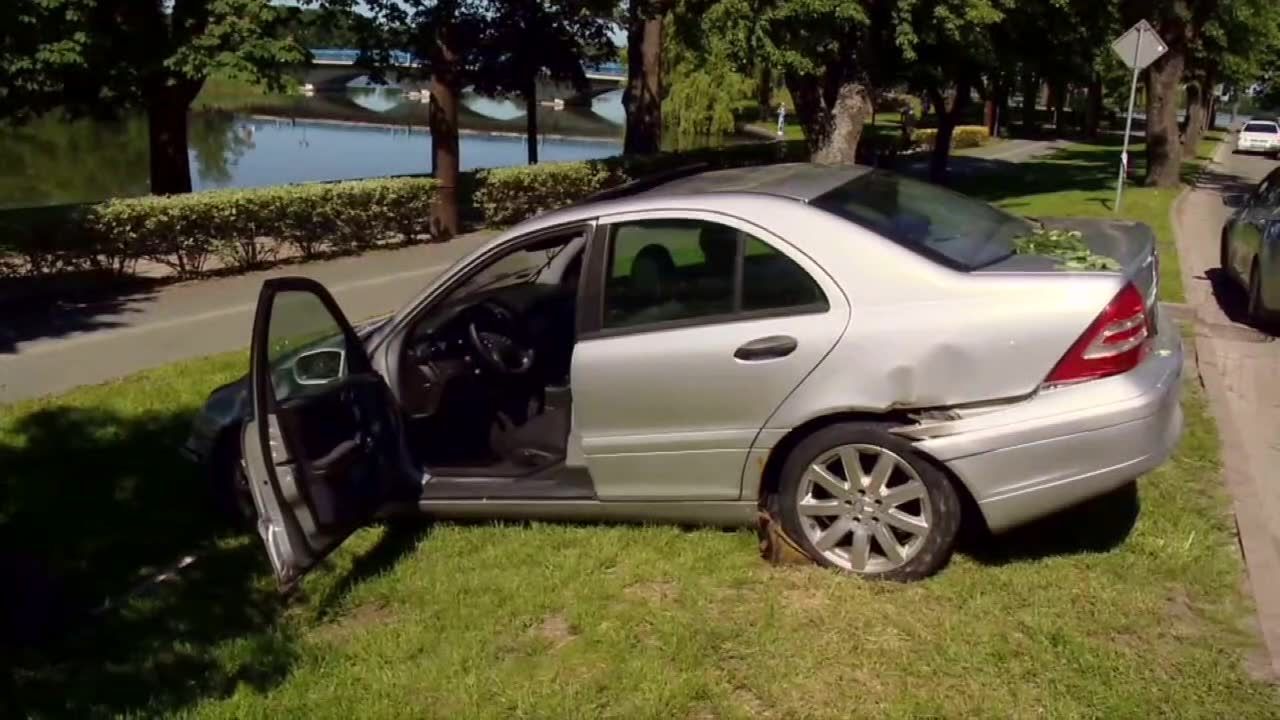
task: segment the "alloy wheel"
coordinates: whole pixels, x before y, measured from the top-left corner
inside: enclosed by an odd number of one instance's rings
[[[933,522],[933,512],[928,491],[920,476],[908,462],[886,448],[867,444],[850,444],[837,447],[817,457],[806,470],[797,488],[796,506],[803,530],[811,544],[830,562],[845,569],[861,573],[874,574],[890,571],[907,563],[919,552],[930,532]]]

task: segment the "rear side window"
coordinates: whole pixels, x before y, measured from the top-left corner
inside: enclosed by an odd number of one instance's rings
[[[1265,122],[1249,122],[1243,127],[1243,132],[1255,133],[1280,134],[1280,127],[1273,123]]]
[[[998,210],[990,205],[940,187],[881,171],[870,171],[812,200],[812,205],[875,232],[888,239],[956,269],[973,270],[998,262],[1013,253],[1012,239],[1032,230],[1029,222]]]
[[[605,283],[603,327],[607,329],[717,318],[729,318],[738,314],[826,310],[825,296],[809,274],[772,245],[734,228],[713,222],[674,219],[623,223],[613,227],[608,276]]]

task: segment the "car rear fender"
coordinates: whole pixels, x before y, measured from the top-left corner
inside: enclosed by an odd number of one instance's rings
[[[953,288],[932,288],[929,301],[887,306],[862,305],[853,307],[850,323],[836,347],[785,401],[768,421],[761,440],[778,439],[791,429],[822,416],[845,412],[941,409],[1027,397],[1037,391],[1054,366],[1124,285],[1125,277],[1113,272],[1085,273],[1006,273],[962,275]]]

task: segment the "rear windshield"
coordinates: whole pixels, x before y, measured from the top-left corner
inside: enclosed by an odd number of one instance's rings
[[[1245,125],[1243,129],[1244,132],[1278,134],[1280,130],[1276,124],[1267,122],[1250,122]]]
[[[1005,213],[987,204],[931,184],[876,170],[867,173],[814,199],[811,204],[868,229],[950,267],[965,270],[973,270],[1001,261],[1013,253],[1012,239],[1033,229],[1029,221]]]

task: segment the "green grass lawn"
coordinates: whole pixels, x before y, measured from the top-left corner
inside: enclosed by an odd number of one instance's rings
[[[257,540],[220,529],[209,517],[198,475],[177,454],[189,416],[212,386],[243,373],[247,357],[237,353],[173,366],[53,398],[0,408],[0,548],[27,553],[61,576],[70,607],[112,607],[63,626],[51,647],[6,654],[12,672],[0,674],[0,716],[180,715],[198,717],[781,717],[920,716],[1275,717],[1280,710],[1273,688],[1251,678],[1245,664],[1258,647],[1242,588],[1241,564],[1218,475],[1217,438],[1197,384],[1186,384],[1187,431],[1173,461],[1141,480],[1137,500],[1121,494],[997,539],[973,541],[940,576],[912,586],[868,583],[812,567],[770,567],[757,559],[754,533],[660,527],[493,524],[371,528],[356,535],[288,601],[278,598]],[[124,591],[188,554],[197,560],[171,580],[129,597]]]
[[[680,528],[543,524],[426,524],[367,529],[357,534],[287,600],[277,595],[259,542],[222,527],[211,517],[200,475],[177,454],[192,414],[212,387],[244,373],[248,356],[239,352],[145,372],[117,382],[0,409],[0,553],[24,557],[56,578],[58,587],[45,590],[38,571],[13,579],[29,598],[24,630],[46,636],[40,649],[0,648],[0,717],[183,716],[217,718],[286,717],[918,717],[1278,717],[1280,697],[1248,670],[1260,651],[1242,584],[1242,564],[1219,476],[1218,440],[1200,388],[1192,379],[1185,386],[1186,431],[1174,459],[1140,481],[1136,497],[1120,493],[999,538],[971,540],[940,576],[909,586],[863,582],[813,567],[771,567],[757,559],[755,533]],[[1004,194],[992,179],[977,188],[1008,208],[1033,214],[1088,214],[1109,189],[1088,187],[1090,168],[1107,164],[1111,148],[1077,147],[1044,162]],[[1167,217],[1168,199],[1139,188],[1125,200],[1136,216]],[[126,592],[188,555],[196,559],[172,579]],[[1069,189],[1044,191],[1057,174]]]

